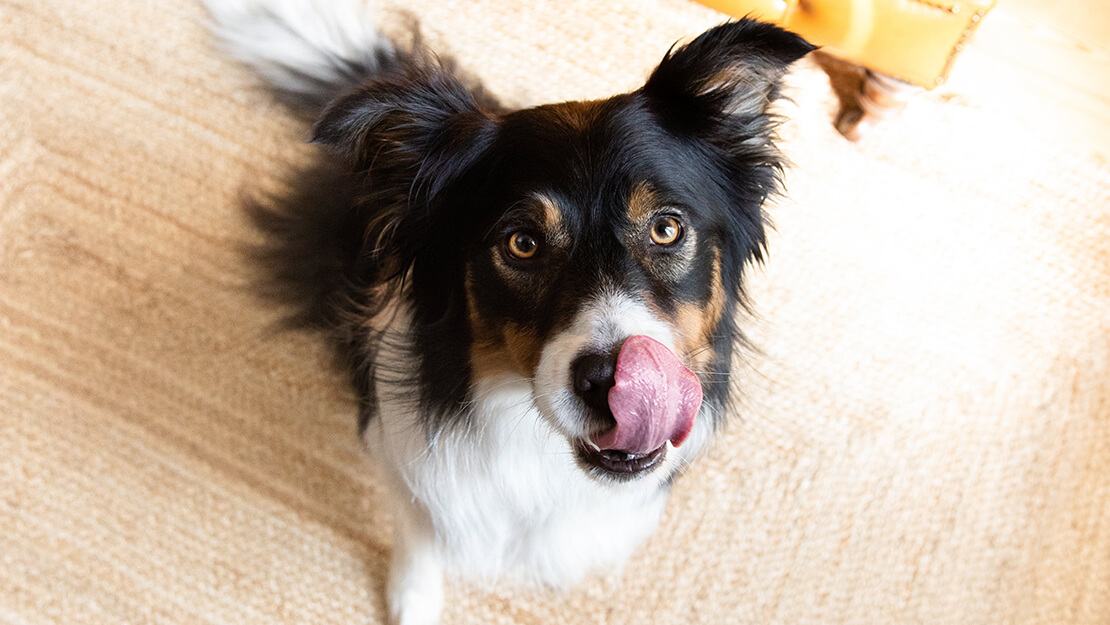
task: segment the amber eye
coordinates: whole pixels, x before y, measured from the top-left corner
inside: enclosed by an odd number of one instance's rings
[[[654,244],[666,246],[675,244],[682,237],[683,231],[682,226],[678,220],[672,217],[666,216],[661,216],[654,221],[651,228],[651,239]]]
[[[529,259],[535,256],[539,248],[539,244],[533,236],[525,232],[518,231],[510,234],[507,240],[507,248],[509,253],[514,257],[518,259]]]

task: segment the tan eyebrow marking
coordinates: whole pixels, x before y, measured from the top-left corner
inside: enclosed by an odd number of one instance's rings
[[[651,217],[656,211],[659,205],[658,195],[652,185],[646,182],[638,182],[633,187],[630,194],[626,212],[630,223],[635,224],[645,221]]]
[[[535,192],[530,195],[540,206],[542,213],[542,225],[545,237],[553,244],[561,246],[569,246],[570,238],[563,220],[563,212],[555,199],[541,192]]]
[[[532,194],[532,197],[538,202],[542,209],[544,227],[547,229],[554,229],[559,227],[562,222],[562,213],[557,204],[553,199],[542,193],[537,192]]]
[[[472,338],[470,358],[473,375],[475,379],[491,377],[500,373],[510,372],[529,377],[533,375],[538,365],[542,349],[542,345],[533,329],[513,323],[507,323],[497,330],[483,319],[476,306],[471,274],[468,269],[465,285],[467,297],[468,313]]]

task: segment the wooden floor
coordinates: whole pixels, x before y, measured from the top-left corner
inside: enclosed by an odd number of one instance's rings
[[[1069,0],[1065,3],[1043,0],[1000,0],[999,6],[987,16],[972,42],[957,61],[943,90],[956,94],[974,104],[1016,116],[1031,126],[1058,132],[1063,139],[1110,161],[1110,4],[1103,0]]]

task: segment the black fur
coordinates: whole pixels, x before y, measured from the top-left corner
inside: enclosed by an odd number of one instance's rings
[[[775,119],[767,113],[786,67],[813,48],[801,38],[769,25],[745,19],[723,25],[668,53],[641,90],[597,102],[560,104],[508,112],[486,94],[465,86],[452,68],[423,51],[395,52],[387,59],[376,58],[378,70],[344,94],[321,111],[313,139],[328,149],[314,168],[301,176],[292,195],[255,205],[254,216],[271,241],[263,254],[278,293],[296,306],[298,321],[327,330],[348,362],[361,403],[360,423],[364,428],[375,408],[372,379],[386,375],[410,379],[431,432],[449,415],[464,414],[472,382],[471,346],[475,330],[469,315],[466,276],[470,272],[475,309],[486,324],[522,324],[542,340],[567,322],[581,300],[605,282],[647,294],[668,315],[684,303],[704,305],[712,294],[712,260],[719,251],[726,311],[703,349],[712,351],[711,370],[701,374],[706,401],[721,407],[726,402],[730,359],[739,333],[735,309],[744,302],[742,275],[745,265],[763,258],[765,240],[763,202],[778,189],[782,161],[773,144]],[[678,279],[662,279],[645,268],[644,262],[668,263],[664,256],[645,261],[629,251],[627,207],[632,187],[646,182],[699,233],[691,269]],[[499,276],[492,251],[511,230],[535,226],[514,209],[535,190],[556,196],[573,244],[549,251],[511,284]],[[420,372],[388,371],[374,361],[379,339],[365,322],[401,292],[413,308]]]

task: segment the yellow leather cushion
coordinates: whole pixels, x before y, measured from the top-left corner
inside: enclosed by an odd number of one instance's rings
[[[784,26],[834,54],[872,69],[927,88],[933,88],[943,82],[954,58],[985,14],[996,4],[995,0],[700,0],[704,4],[738,17],[749,15]]]

